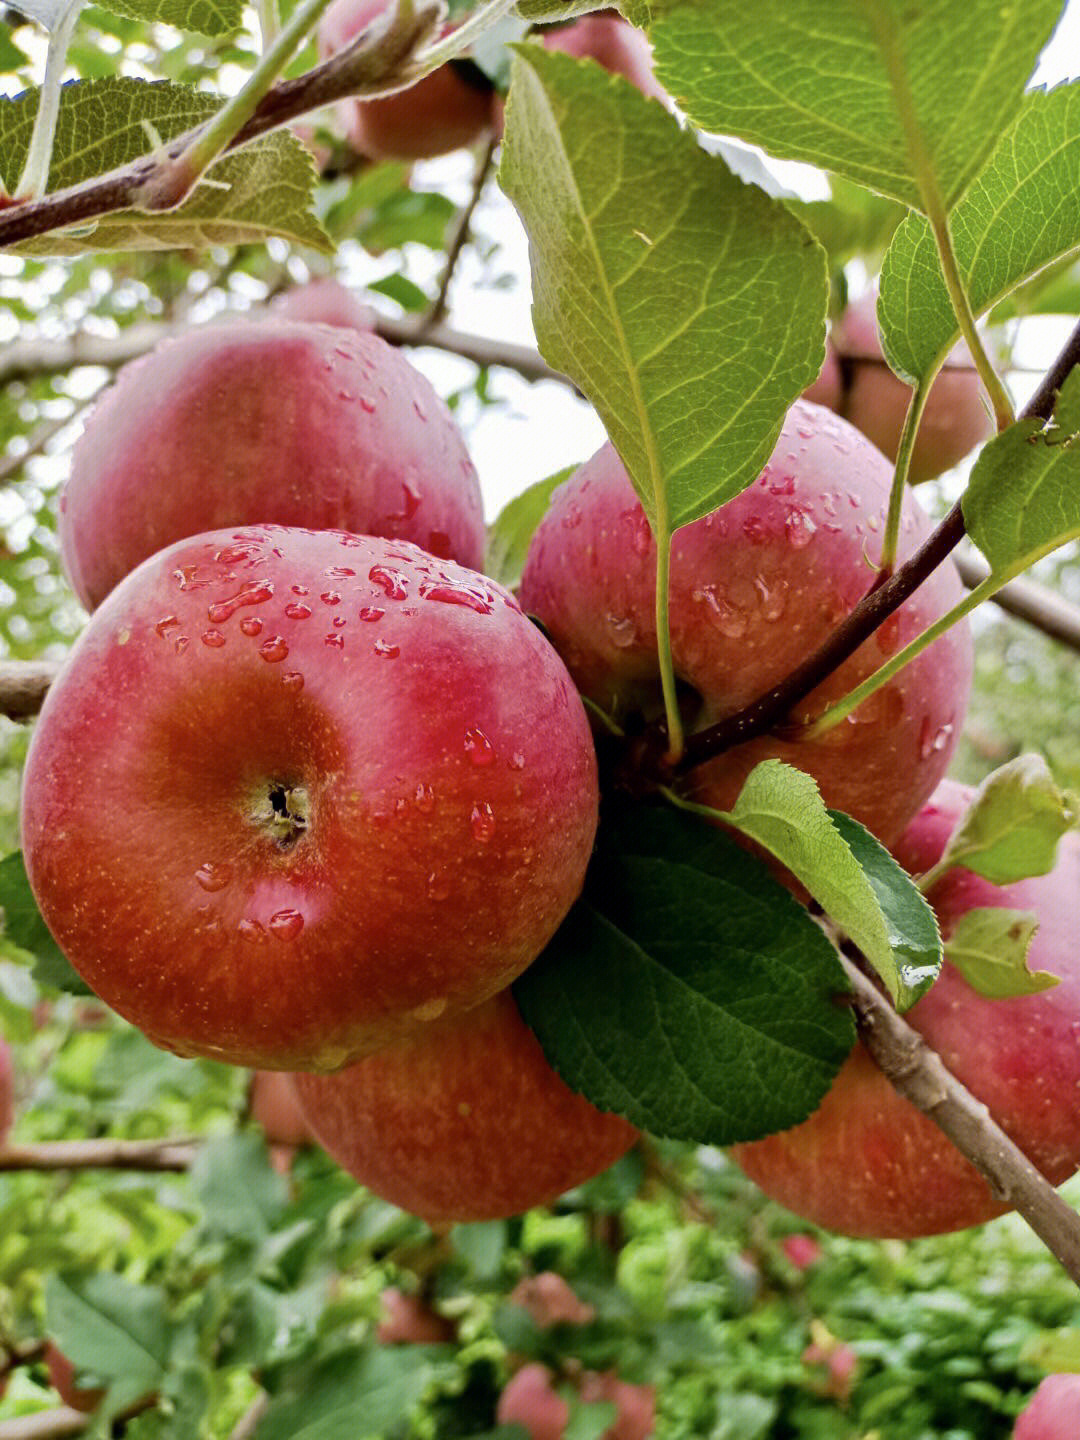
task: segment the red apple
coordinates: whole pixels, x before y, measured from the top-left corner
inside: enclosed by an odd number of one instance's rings
[[[292,1149],[312,1143],[313,1137],[289,1076],[281,1071],[256,1071],[252,1076],[249,1105],[252,1119],[262,1128],[268,1144]]]
[[[48,1341],[45,1348],[44,1358],[50,1383],[65,1404],[76,1410],[87,1414],[96,1410],[106,1393],[104,1388],[82,1386],[77,1383],[75,1366],[53,1342]]]
[[[510,983],[540,952],[579,893],[597,821],[597,768],[586,714],[561,661],[509,593],[474,572],[400,541],[266,526],[194,537],[159,552],[121,583],[94,615],[50,691],[34,732],[23,778],[22,835],[27,870],[45,920],[72,964],[106,1002],[165,1048],[260,1069],[337,1068],[439,1017],[467,1010]]]
[[[1077,898],[1080,894],[1080,836],[1069,834],[1061,841],[1056,868],[1048,875],[999,888],[963,869],[950,870],[929,892],[946,940],[960,916],[975,907],[1001,906],[1035,912],[1039,922],[1029,967],[1059,975],[1060,985],[1027,997],[994,1001],[975,992],[949,963],[931,990],[907,1013],[907,1019],[1052,1183],[1059,1184],[1080,1166],[1080,1109],[1074,1101],[1080,1084],[1080,957],[1076,944]],[[731,1150],[734,1160],[768,1195],[812,1222],[847,1234],[910,1238],[976,1225],[1008,1209],[932,1121],[900,1097],[858,1044],[819,1109],[798,1127]],[[934,865],[973,792],[946,781],[902,837],[895,854],[912,873],[922,873]]]
[[[884,360],[876,322],[877,291],[871,289],[849,305],[834,329],[833,338],[846,367],[848,384],[841,404],[835,407],[891,460],[895,460],[912,390],[890,370]],[[982,396],[981,385],[967,346],[957,345],[931,387],[911,457],[909,479],[913,485],[935,477],[956,464],[992,433],[993,425]]]
[[[837,413],[842,413],[844,390],[843,377],[835,346],[830,337],[826,342],[825,357],[822,368],[817,377],[802,393],[803,400],[822,405]]]
[[[542,1364],[532,1363],[524,1366],[510,1379],[499,1398],[495,1417],[499,1425],[517,1424],[523,1427],[531,1440],[563,1440],[570,1418],[570,1407],[553,1386],[551,1372]]]
[[[1080,1430],[1080,1373],[1058,1373],[1046,1376],[1039,1385],[1028,1404],[1017,1418],[1012,1440],[1075,1440]]]
[[[610,73],[622,75],[644,94],[658,98],[666,98],[666,93],[655,79],[650,44],[644,32],[628,22],[616,11],[597,11],[582,16],[565,25],[554,27],[544,27],[540,33],[543,44],[549,50],[561,51],[575,57],[594,60]]]
[[[472,65],[447,63],[406,90],[379,99],[344,101],[338,108],[349,142],[358,153],[375,160],[415,160],[436,157],[472,144],[493,128],[493,87],[477,68]],[[319,23],[316,36],[320,58],[325,59],[340,51],[385,12],[388,0],[334,0]]]
[[[646,1440],[653,1435],[655,1427],[655,1389],[651,1386],[634,1385],[619,1379],[614,1371],[601,1373],[587,1372],[583,1375],[580,1390],[581,1399],[586,1403],[609,1402],[616,1406],[616,1417],[613,1425],[603,1432],[602,1440]]]
[[[0,1148],[5,1145],[14,1121],[14,1075],[11,1051],[6,1040],[0,1036]]]
[[[375,335],[267,318],[258,324],[207,326],[168,341],[126,367],[94,411],[74,450],[70,477],[62,496],[59,527],[63,562],[72,586],[88,610],[96,607],[123,576],[149,555],[178,539],[219,528],[268,523],[342,529],[411,540],[437,554],[477,568],[482,560],[485,536],[478,480],[459,432],[439,396],[403,356]]]
[[[569,1284],[557,1272],[545,1271],[533,1276],[528,1276],[519,1281],[509,1296],[510,1303],[521,1306],[529,1315],[538,1329],[547,1329],[559,1324],[587,1324],[595,1318],[594,1306],[581,1301]]]
[[[820,1260],[822,1253],[821,1245],[813,1236],[806,1234],[794,1234],[785,1237],[781,1243],[781,1248],[786,1258],[799,1270],[809,1269]]]
[[[313,278],[305,284],[294,286],[277,294],[270,302],[269,311],[279,319],[309,323],[325,324],[344,329],[365,332],[375,331],[377,323],[377,311],[357,298],[353,291],[332,276]]]
[[[404,1292],[394,1286],[383,1291],[381,1298],[382,1316],[377,1328],[377,1337],[382,1344],[435,1344],[452,1342],[456,1335],[455,1325],[448,1319],[436,1313],[420,1296]]]
[[[548,1064],[535,1037],[521,1019],[509,990],[466,1014],[433,1024],[414,1038],[373,1055],[333,1075],[296,1074],[296,1090],[318,1140],[343,1168],[376,1194],[434,1224],[507,1217],[545,1203],[611,1165],[636,1141],[636,1131],[621,1117],[601,1112],[565,1085]]]
[[[822,642],[873,583],[892,474],[884,459],[856,430],[821,407],[797,401],[790,411],[775,450],[758,481],[718,511],[676,532],[671,554],[670,624],[675,673],[697,707],[688,715],[689,729],[699,729],[736,711],[781,679]],[[644,513],[614,448],[608,443],[558,489],[530,545],[520,589],[522,605],[541,619],[584,695],[619,717],[638,711],[651,718],[661,711],[654,605],[656,550]],[[768,735],[735,748],[695,771],[688,789],[695,799],[724,809],[733,803],[750,769],[774,755],[814,775],[828,805],[851,813],[885,841],[895,839],[941,778],[953,749],[970,688],[972,653],[967,626],[955,626],[838,726],[819,739],[802,741]],[[961,598],[963,587],[948,562],[843,665],[796,708],[797,718],[814,716],[857,684]],[[911,495],[905,496],[899,557],[908,556],[930,532],[931,524]]]

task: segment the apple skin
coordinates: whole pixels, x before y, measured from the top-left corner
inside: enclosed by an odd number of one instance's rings
[[[890,370],[883,357],[876,321],[877,291],[869,290],[849,305],[834,329],[833,337],[847,371],[848,385],[840,405],[835,407],[891,460],[895,461],[912,390]],[[911,457],[908,477],[911,484],[922,483],[953,467],[993,432],[993,425],[982,396],[981,384],[965,344],[955,348],[931,387]]]
[[[543,28],[540,33],[545,48],[566,53],[574,57],[592,59],[610,73],[621,75],[645,95],[665,100],[667,94],[655,79],[651,47],[644,32],[626,20],[617,11],[597,11],[582,16],[565,25]]]
[[[28,874],[46,922],[71,962],[103,1000],[164,1048],[259,1069],[337,1068],[438,1017],[471,1008],[509,983],[538,955],[580,891],[598,817],[596,759],[585,711],[559,658],[509,593],[484,577],[398,540],[264,526],[193,537],[153,556],[122,582],[91,619],[50,691],[36,726],[23,776],[22,835]]]
[[[981,997],[947,962],[937,983],[904,1017],[1055,1186],[1080,1166],[1080,1111],[1073,1101],[1080,1083],[1080,958],[1076,946],[1077,897],[1080,893],[1080,836],[1068,833],[1060,843],[1057,865],[1050,874],[999,888],[961,868],[947,873],[928,894],[947,940],[959,916],[974,907],[1001,906],[1033,911],[1039,920],[1029,966],[1059,975],[1060,985],[1035,995],[1000,1001]],[[731,1149],[732,1158],[767,1194],[809,1221],[847,1234],[891,1238],[915,1238],[977,1225],[1007,1210],[974,1168],[931,1121],[895,1091],[858,1043],[818,1110],[797,1128]],[[896,858],[914,874],[934,865],[973,792],[946,780],[895,847]]]
[[[51,1385],[58,1393],[64,1404],[84,1414],[92,1413],[100,1404],[106,1393],[105,1388],[80,1386],[76,1380],[76,1367],[52,1341],[48,1341],[45,1348],[44,1359]]]
[[[344,329],[371,333],[376,329],[378,317],[374,308],[359,300],[353,292],[333,276],[322,276],[283,291],[271,299],[267,313],[279,319],[307,323],[325,324]]]
[[[757,481],[723,508],[677,531],[671,555],[670,633],[676,677],[700,696],[700,710],[687,727],[695,731],[738,710],[786,675],[828,636],[872,584],[875,573],[867,559],[879,551],[892,473],[884,459],[856,430],[822,407],[798,400],[789,412],[773,455]],[[656,546],[622,463],[609,442],[559,488],[531,541],[519,592],[524,609],[540,618],[582,692],[609,713],[657,716],[662,710],[654,610]],[[851,813],[886,843],[897,837],[940,780],[954,748],[971,684],[972,646],[966,623],[961,621],[843,722],[818,740],[786,740],[769,734],[739,746],[694,771],[688,793],[704,804],[729,809],[752,766],[773,755],[814,775],[829,806]],[[796,707],[796,717],[811,717],[847,692],[959,600],[965,592],[948,561],[850,659]],[[930,532],[931,524],[911,495],[905,495],[899,559],[911,554]]]
[[[493,87],[476,71],[450,63],[442,66],[407,89],[375,100],[347,100],[337,107],[349,143],[358,153],[374,160],[406,161],[437,157],[475,143],[493,128]],[[385,12],[388,0],[334,0],[317,25],[316,40],[320,59],[326,59],[340,51]],[[454,28],[445,25],[442,35]]]
[[[835,346],[830,336],[826,341],[825,359],[822,368],[817,377],[802,393],[803,400],[824,406],[838,414],[843,413],[844,383],[840,363]]]
[[[5,1145],[14,1122],[14,1072],[11,1051],[7,1041],[0,1035],[0,1149]]]
[[[376,335],[268,317],[254,325],[225,324],[193,329],[124,367],[116,382],[95,409],[74,449],[70,475],[61,498],[59,528],[64,568],[79,599],[92,611],[124,576],[149,555],[183,537],[229,526],[266,523],[344,530],[410,540],[437,554],[477,569],[482,560],[485,538],[479,482],[459,431],[440,398],[408,361]]]
[[[332,1075],[300,1074],[294,1076],[297,1093],[318,1141],[346,1171],[377,1195],[435,1225],[508,1217],[545,1203],[611,1165],[636,1142],[637,1131],[621,1117],[599,1111],[556,1076],[507,989],[464,1015],[431,1024],[426,1031]]]
[[[1046,1376],[1040,1383],[1028,1404],[1018,1417],[1011,1440],[1076,1440],[1080,1405],[1080,1373],[1057,1373]]]
[[[413,1344],[440,1344],[452,1342],[456,1337],[456,1328],[452,1321],[434,1311],[420,1296],[404,1292],[394,1286],[383,1291],[381,1298],[382,1315],[377,1328],[377,1337],[380,1343],[388,1345]]]
[[[552,1373],[541,1363],[531,1363],[524,1366],[508,1381],[499,1398],[496,1411],[498,1425],[518,1424],[526,1430],[530,1440],[562,1440],[570,1420],[570,1409],[567,1401],[560,1396],[552,1384]]]

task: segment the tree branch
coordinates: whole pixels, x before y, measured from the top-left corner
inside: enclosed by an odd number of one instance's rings
[[[1051,589],[1027,579],[1018,579],[1008,583],[991,598],[999,606],[1008,613],[1028,623],[1048,636],[1080,653],[1080,609]],[[976,553],[957,553],[953,558],[962,581],[968,589],[975,589],[991,572],[986,564]]]
[[[962,1085],[852,960],[840,955],[855,991],[854,1012],[861,1042],[895,1089],[939,1126],[942,1131],[983,1176],[999,1201],[1016,1209],[1079,1286],[1080,1282],[1080,1218],[990,1116],[987,1108]]]
[[[425,332],[442,321],[446,313],[450,286],[461,253],[468,239],[472,220],[492,167],[495,152],[499,142],[494,136],[488,143],[476,169],[469,201],[456,218],[452,232],[448,240],[446,261],[440,281],[438,294],[418,327],[421,332]]]
[[[59,662],[41,661],[0,661],[0,713],[10,719],[17,721],[27,720],[39,712],[48,689],[60,668]]]
[[[198,1150],[196,1140],[185,1137],[150,1141],[108,1139],[44,1142],[23,1145],[13,1144],[0,1148],[0,1173],[27,1170],[49,1171],[87,1169],[121,1169],[151,1172],[182,1172],[189,1168]]]
[[[36,1413],[0,1422],[0,1440],[60,1440],[64,1437],[80,1435],[89,1427],[92,1417],[65,1405]]]

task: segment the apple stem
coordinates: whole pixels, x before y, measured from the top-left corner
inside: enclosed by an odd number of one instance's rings
[[[60,103],[62,78],[71,39],[82,8],[82,0],[70,0],[67,9],[62,13],[49,37],[43,81],[30,142],[22,173],[15,189],[13,198],[18,201],[36,201],[46,193]]]

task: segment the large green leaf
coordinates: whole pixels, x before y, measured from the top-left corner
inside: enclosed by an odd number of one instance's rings
[[[118,14],[149,22],[160,22],[172,25],[181,30],[212,36],[228,34],[240,28],[243,17],[242,0],[97,0],[103,7]]]
[[[516,55],[500,178],[529,230],[536,336],[547,361],[571,377],[596,407],[660,536],[710,511],[753,482],[771,452],[787,409],[822,366],[827,290],[824,253],[782,203],[736,178],[720,158],[707,155],[661,106],[597,67],[527,44]]]
[[[1080,250],[1080,205],[1072,203],[1080,173],[1080,81],[1047,92],[1037,91],[1026,95],[1016,121],[1001,139],[988,162],[950,218],[950,231],[961,278],[975,315],[982,315],[1013,289],[1045,267]],[[940,268],[936,244],[927,219],[913,214],[900,226],[883,264],[879,308],[884,348],[891,367],[912,385],[933,372],[960,334]]]
[[[49,1276],[45,1292],[48,1333],[77,1368],[87,1370],[108,1385],[112,1407],[120,1408],[159,1388],[166,1372],[171,1344],[165,1293],[158,1288],[135,1284],[111,1273],[100,1273],[81,1277]]]
[[[672,0],[655,0],[652,29],[658,77],[693,121],[703,128],[749,140],[777,156],[811,162],[922,210],[935,190],[947,207],[957,201],[1016,112],[1038,56],[1060,16],[1061,0],[862,0]]]

